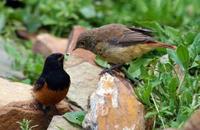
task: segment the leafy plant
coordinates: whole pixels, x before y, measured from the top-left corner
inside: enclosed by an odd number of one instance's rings
[[[110,68],[111,67],[109,63],[108,65],[108,62],[103,59],[99,56],[96,56],[95,60],[96,64],[97,64],[102,67],[106,68]]]
[[[70,122],[79,126],[82,126],[82,123],[86,114],[84,111],[77,111],[75,112],[68,112],[64,114],[64,118],[68,120]]]
[[[22,82],[32,84],[37,78],[41,72],[42,70],[44,60],[42,56],[38,54],[34,54],[30,48],[31,47],[26,47],[22,46],[20,47],[16,47],[15,43],[11,40],[7,40],[5,46],[6,51],[7,49],[8,54],[10,54],[13,58],[15,62],[14,61],[13,68],[15,68],[15,69],[23,72],[26,78],[22,80]],[[31,44],[29,42],[25,44]]]
[[[20,129],[23,130],[31,130],[39,125],[30,126],[31,122],[30,120],[24,119],[20,122],[16,122],[20,125]]]

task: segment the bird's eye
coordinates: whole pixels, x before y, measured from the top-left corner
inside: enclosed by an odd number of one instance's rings
[[[83,48],[84,46],[84,42],[79,42],[78,47]]]

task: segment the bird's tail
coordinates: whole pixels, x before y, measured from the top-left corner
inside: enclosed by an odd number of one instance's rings
[[[175,50],[177,47],[174,45],[172,45],[160,42],[147,42],[146,44],[152,47],[159,48],[159,47],[162,48],[167,48]]]

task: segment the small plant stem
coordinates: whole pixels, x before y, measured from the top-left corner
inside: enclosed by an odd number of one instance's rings
[[[152,99],[155,106],[157,113],[158,111],[158,116],[162,123],[163,127],[164,129],[165,127],[165,126],[164,122],[162,118],[159,114],[160,113],[158,107],[154,98],[153,94],[151,94]]]

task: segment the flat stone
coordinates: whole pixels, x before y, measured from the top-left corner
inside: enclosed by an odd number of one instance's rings
[[[22,101],[31,100],[32,98],[31,92],[32,86],[25,84],[17,82],[11,82],[8,80],[7,80],[0,78],[0,96],[1,94],[0,99],[0,107],[8,104],[12,102]]]

